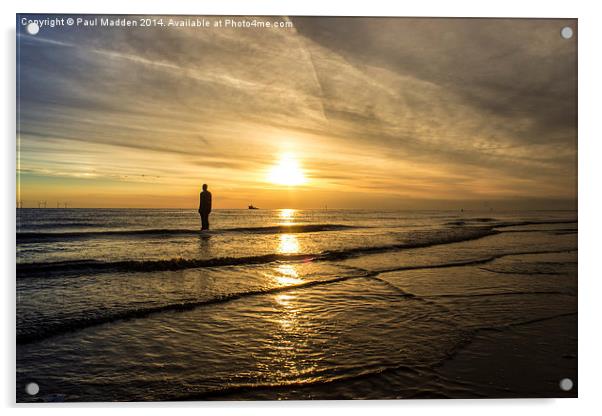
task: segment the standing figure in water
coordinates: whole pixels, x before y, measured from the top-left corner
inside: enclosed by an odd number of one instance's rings
[[[209,215],[211,211],[212,207],[212,194],[206,189],[208,188],[207,184],[202,184],[202,191],[200,194],[200,200],[199,207],[198,211],[201,217],[201,231],[209,229]]]

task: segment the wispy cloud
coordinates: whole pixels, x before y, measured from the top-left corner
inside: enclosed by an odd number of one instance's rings
[[[411,199],[473,200],[529,197],[574,199],[576,195],[576,43],[558,37],[559,28],[574,21],[544,20],[412,19],[368,18],[291,18],[295,28],[272,30],[214,29],[138,29],[74,31],[46,30],[35,37],[19,33],[20,173],[34,177],[88,178],[91,190],[101,180],[106,200],[106,180],[132,190],[132,199],[139,183],[157,184],[154,192],[172,202],[174,192],[189,193],[193,201],[199,182],[211,182],[231,204],[250,193],[259,204],[263,195],[268,203],[278,205],[278,188],[265,182],[265,173],[283,151],[295,151],[310,180],[303,191],[324,192],[332,200],[350,206],[372,194]],[[155,199],[137,201],[140,206],[159,203]],[[22,198],[27,198],[28,188],[21,186]]]

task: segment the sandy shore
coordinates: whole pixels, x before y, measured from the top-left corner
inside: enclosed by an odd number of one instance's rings
[[[569,334],[576,334],[577,314],[569,316],[562,316],[531,323],[511,326],[501,330],[481,330],[474,339],[437,370],[441,376],[458,383],[478,386],[478,391],[488,396],[513,398],[522,397],[577,397],[577,337]],[[558,387],[562,378],[570,378],[574,383],[573,390],[564,391]]]

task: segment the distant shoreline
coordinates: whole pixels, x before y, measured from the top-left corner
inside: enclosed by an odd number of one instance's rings
[[[492,209],[465,209],[462,211],[459,209],[381,209],[359,208],[298,208],[283,207],[279,208],[261,208],[253,211],[267,211],[284,210],[288,209],[302,211],[351,211],[382,212],[461,212],[465,213],[470,212],[577,212],[578,208],[572,209]],[[169,210],[198,211],[196,207],[182,208],[167,207],[163,208],[151,207],[73,207],[63,208],[49,207],[45,208],[29,207],[15,208],[16,211],[23,210],[114,210]],[[214,208],[213,211],[251,211],[247,208]]]

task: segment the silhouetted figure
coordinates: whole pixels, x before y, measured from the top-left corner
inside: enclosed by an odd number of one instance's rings
[[[201,230],[209,230],[209,215],[211,211],[212,207],[212,197],[211,193],[207,189],[207,184],[203,184],[202,187],[203,191],[200,194],[200,198],[199,209],[198,211],[201,217]]]

